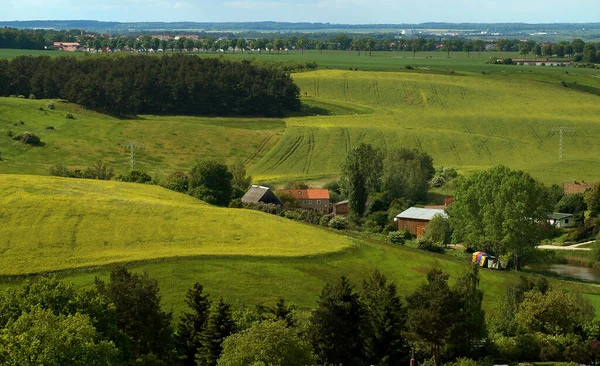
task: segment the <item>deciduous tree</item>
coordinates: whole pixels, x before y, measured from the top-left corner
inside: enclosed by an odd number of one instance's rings
[[[383,167],[383,157],[380,151],[367,144],[362,144],[349,152],[341,168],[340,185],[344,193],[348,197],[350,212],[360,218],[365,212],[365,207],[369,194],[380,190]]]

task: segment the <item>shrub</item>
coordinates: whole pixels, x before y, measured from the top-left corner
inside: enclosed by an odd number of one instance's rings
[[[189,181],[188,177],[186,173],[179,171],[177,171],[170,174],[162,184],[166,188],[178,192],[184,193],[188,191]]]
[[[249,209],[255,210],[270,214],[276,215],[280,215],[283,211],[283,210],[282,206],[270,203],[267,204],[262,202],[254,202],[252,203],[247,203],[243,204],[243,207]],[[241,203],[241,198],[240,201]]]
[[[46,104],[46,108],[51,109],[49,110],[54,110],[55,108],[55,102],[51,100],[52,101],[50,101]]]
[[[382,231],[383,234],[388,234],[392,232],[397,232],[397,228],[396,224],[392,223],[388,223],[390,224],[385,225]]]
[[[241,198],[236,198],[232,200],[231,200],[228,207],[231,208],[243,208],[244,206],[241,200]]]
[[[23,95],[18,95],[18,98],[25,99],[25,96]]]
[[[390,232],[388,235],[389,240],[393,243],[395,244],[399,244],[404,245],[406,240],[402,232],[396,232],[398,231],[394,232]]]
[[[134,170],[125,175],[121,174],[115,178],[119,181],[127,182],[142,183],[149,183],[153,180],[152,179],[149,175],[143,172]]]
[[[56,165],[50,168],[49,170],[49,174],[53,176],[66,177],[70,177],[72,176],[72,172],[68,170],[68,168],[64,165],[60,164],[56,164]]]
[[[29,99],[33,100],[37,98],[36,97],[32,92],[30,95],[29,93]]]
[[[346,217],[339,215],[337,215],[331,219],[328,224],[329,227],[338,230],[344,230],[348,228],[349,224],[349,223]]]
[[[41,140],[38,136],[34,134],[29,132],[25,132],[25,133],[21,135],[17,135],[13,137],[13,140],[21,141],[23,143],[31,145],[36,145],[40,144]]]
[[[324,226],[328,226],[329,223],[334,216],[335,218],[335,214],[331,213],[329,214],[325,214],[327,215],[322,216],[319,222],[319,225]]]
[[[445,249],[443,244],[434,242],[434,241],[430,239],[423,236],[421,236],[417,241],[418,248],[424,250],[436,253],[444,253]]]
[[[435,175],[430,181],[430,186],[436,188],[442,187],[445,184],[446,180],[443,176],[439,175]]]
[[[54,126],[46,126],[45,129],[48,130],[53,131],[55,130]]]
[[[114,176],[113,169],[109,167],[104,161],[100,159],[96,163],[95,165],[86,169],[83,173],[83,177],[88,179],[109,180]]]
[[[22,120],[20,120],[19,123],[21,125],[25,125],[25,122]]]
[[[10,130],[8,132],[7,130],[7,135],[8,137],[12,137],[14,136],[14,132]]]
[[[71,113],[67,113],[69,114],[66,114],[66,118],[69,119],[75,119],[75,118]]]

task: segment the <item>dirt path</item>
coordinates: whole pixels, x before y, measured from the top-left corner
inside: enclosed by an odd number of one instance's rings
[[[539,249],[560,250],[566,250],[585,251],[591,251],[591,248],[581,248],[581,246],[595,242],[593,241],[589,241],[583,243],[575,244],[567,246],[545,245],[541,245],[536,247]]]

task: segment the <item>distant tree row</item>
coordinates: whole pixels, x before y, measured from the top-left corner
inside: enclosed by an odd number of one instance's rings
[[[86,59],[67,57],[54,58],[21,56],[10,61],[0,60],[0,96],[33,94],[38,98],[61,98],[80,104],[87,108],[119,115],[146,113],[152,114],[225,115],[280,115],[287,111],[300,109],[299,89],[293,82],[288,73],[272,68],[255,64],[249,61],[238,61],[173,55],[168,57],[152,57],[136,55],[119,57],[98,57]]]
[[[81,31],[62,31],[37,29],[33,30],[22,30],[11,28],[0,28],[0,48],[27,49],[43,49],[57,41],[70,42],[76,42],[76,35],[80,35]]]

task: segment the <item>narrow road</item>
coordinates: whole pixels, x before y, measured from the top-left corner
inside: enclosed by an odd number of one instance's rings
[[[559,250],[586,251],[591,251],[591,248],[581,248],[581,246],[595,242],[593,241],[589,241],[583,243],[575,244],[567,246],[545,245],[541,245],[536,247],[539,249]]]

